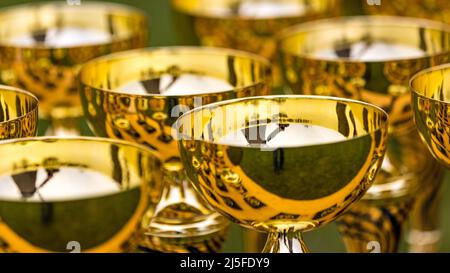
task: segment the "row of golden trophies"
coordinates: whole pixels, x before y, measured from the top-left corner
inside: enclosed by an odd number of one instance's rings
[[[100,252],[143,251],[174,252],[218,252],[226,238],[229,220],[261,233],[249,231],[246,235],[249,251],[280,252],[307,252],[301,233],[337,219],[340,232],[349,252],[366,252],[369,241],[379,242],[382,252],[397,252],[404,222],[410,218],[409,242],[412,251],[436,252],[440,237],[438,213],[444,166],[450,167],[448,105],[450,90],[450,65],[436,66],[450,62],[450,25],[424,19],[382,16],[339,17],[343,1],[335,0],[173,0],[172,5],[196,35],[201,45],[214,47],[169,47],[140,49],[147,43],[147,18],[138,10],[118,4],[84,2],[78,7],[61,2],[23,5],[0,10],[0,80],[4,85],[0,91],[0,252],[68,251],[73,245],[78,251]],[[445,18],[450,6],[443,1],[390,1],[378,7],[363,5],[368,13],[397,15],[407,11],[409,16]],[[51,121],[46,137],[36,137],[39,104],[39,116]],[[79,119],[83,114],[97,138],[80,136]],[[287,95],[269,95],[284,83]]]

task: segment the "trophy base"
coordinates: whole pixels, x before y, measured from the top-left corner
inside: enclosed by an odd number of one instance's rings
[[[439,248],[439,244],[441,240],[441,231],[439,230],[426,231],[416,230],[410,230],[407,237],[407,241],[409,245],[409,253],[434,253],[438,252]]]

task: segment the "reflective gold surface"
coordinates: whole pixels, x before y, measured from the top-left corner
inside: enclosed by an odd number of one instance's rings
[[[392,198],[410,198],[419,188],[437,183],[433,180],[442,180],[442,171],[426,153],[426,147],[421,144],[413,123],[408,82],[413,75],[422,69],[450,61],[450,30],[448,26],[440,23],[413,18],[375,16],[371,17],[361,16],[326,20],[300,25],[287,30],[281,37],[281,50],[285,81],[294,93],[340,96],[365,101],[379,106],[389,113],[391,122],[389,143],[382,169],[375,182],[364,199],[369,200],[386,200]],[[378,43],[405,47],[408,50],[423,51],[420,56],[410,55],[383,57],[386,51],[378,52],[377,58],[362,60],[352,55],[351,46],[358,42],[365,43],[365,50]],[[316,56],[318,51],[331,49],[338,57],[332,58]],[[386,249],[397,249],[386,245]],[[386,215],[386,219],[396,219]],[[381,207],[378,202],[374,207]]]
[[[420,150],[420,145],[410,148],[415,142],[410,138],[417,138],[412,119],[408,81],[413,75],[424,68],[449,61],[450,53],[450,29],[445,25],[435,22],[396,17],[355,17],[332,20],[325,20],[315,24],[307,24],[292,29],[286,33],[282,42],[282,50],[286,81],[293,92],[322,95],[331,95],[356,99],[375,104],[381,107],[389,113],[391,121],[390,131],[392,142],[405,143],[400,150],[388,149],[389,167],[382,170],[387,173],[380,176],[376,184],[394,183],[392,188],[408,188],[410,183],[405,183],[399,187],[399,177],[403,177],[408,181],[408,175],[412,172],[420,173],[430,160],[410,155]],[[347,59],[343,57],[337,60],[314,58],[311,53],[321,48],[341,48],[357,41],[380,41],[407,45],[424,50],[426,55],[418,58],[393,59],[382,61],[361,61]],[[368,194],[374,193],[373,199],[394,194],[393,189],[384,194],[382,187],[373,187]],[[323,42],[315,43],[318,39]]]
[[[360,102],[327,97],[285,96],[267,96],[226,101],[198,108],[181,116],[177,123],[180,133],[179,145],[188,176],[205,199],[216,209],[234,222],[249,228],[272,233],[265,247],[264,252],[303,252],[308,250],[299,237],[300,232],[316,228],[335,219],[361,197],[371,185],[380,166],[385,152],[387,131],[387,114],[380,109]],[[340,136],[342,140],[336,141],[328,135],[320,135],[320,142],[310,143],[300,140],[319,127]],[[277,134],[290,134],[290,139],[276,142]],[[268,133],[270,125],[276,128],[272,133]]]
[[[28,139],[4,141],[0,145],[0,155],[7,155],[8,159],[0,162],[0,239],[0,252],[68,252],[72,250],[91,252],[115,252],[132,251],[136,249],[136,241],[142,234],[141,223],[144,212],[146,218],[152,217],[152,213],[162,194],[161,162],[156,153],[144,147],[128,143],[96,138],[32,138]],[[80,248],[72,249],[72,245]]]
[[[435,158],[444,166],[449,167],[445,160],[446,155],[446,124],[446,84],[450,70],[447,66],[439,66],[435,69],[431,69],[426,72],[420,73],[411,80],[413,110],[417,127],[422,138]],[[427,201],[425,204],[428,211],[419,210],[416,214],[415,221],[412,221],[412,230],[409,235],[408,240],[411,246],[411,251],[418,252],[437,252],[441,234],[439,217],[440,211],[439,203],[442,192],[439,184],[431,188],[426,188],[425,195],[421,194],[418,198],[421,202]],[[437,196],[430,201],[423,198],[429,196]]]
[[[164,159],[164,169],[166,186],[164,197],[158,207],[158,216],[150,225],[144,247],[157,251],[188,252],[201,249],[203,251],[205,247],[187,247],[188,243],[178,244],[182,237],[187,241],[189,237],[193,240],[199,236],[205,238],[208,234],[219,238],[214,240],[221,244],[223,240],[223,230],[228,225],[223,217],[212,211],[191,187],[190,182],[186,179],[177,144],[172,135],[172,126],[181,113],[200,105],[223,100],[248,96],[269,94],[270,68],[267,61],[257,56],[233,50],[195,47],[171,47],[136,50],[104,57],[86,64],[80,71],[81,97],[84,111],[90,126],[97,135],[137,142],[154,148],[159,151]],[[171,85],[176,84],[183,74],[214,77],[230,85],[231,90],[205,92],[199,91],[198,96],[192,91],[182,91],[177,95],[166,95],[159,89],[164,76],[173,75]],[[119,91],[122,86],[132,82],[140,82],[149,88],[143,93],[134,89]],[[214,247],[209,249],[217,251],[221,247]]]
[[[415,120],[418,129],[422,139],[434,157],[439,163],[448,168],[450,167],[450,151],[449,130],[449,121],[448,114],[450,107],[449,101],[450,65],[444,65],[429,69],[418,74],[411,80],[412,98],[412,102]]]
[[[439,247],[440,233],[440,211],[442,180],[438,176],[432,181],[430,181],[430,185],[416,196],[416,203],[413,208],[409,225],[411,230],[407,240],[410,246],[410,252],[437,252]],[[397,0],[393,1],[385,1],[379,6],[363,4],[365,14],[378,15],[389,15],[406,16],[431,19],[443,22],[450,23],[450,6],[447,0]],[[441,170],[441,176],[443,175]],[[365,2],[365,0],[360,1]]]
[[[93,58],[113,52],[146,46],[147,24],[145,15],[136,9],[121,5],[106,3],[95,3],[87,2],[78,6],[70,5],[63,1],[57,2],[21,5],[0,10],[0,60],[0,82],[5,84],[19,87],[31,91],[40,99],[40,113],[43,117],[56,120],[56,125],[69,127],[74,122],[69,119],[82,115],[76,81],[76,75],[81,64]],[[107,41],[89,43],[87,37],[83,36],[86,40],[85,44],[81,44],[62,46],[47,44],[46,39],[52,29],[63,33],[65,29],[75,29],[103,32],[109,37]],[[19,38],[29,36],[35,40],[30,45],[15,41]],[[64,39],[70,39],[77,35],[73,34]],[[67,122],[58,122],[59,120],[67,118]],[[78,128],[67,128],[74,130]]]
[[[277,59],[277,44],[276,35],[280,30],[298,23],[316,19],[337,16],[340,12],[340,0],[271,0],[265,1],[243,0],[217,0],[213,1],[201,0],[172,0],[172,5],[179,13],[187,15],[191,18],[189,22],[201,45],[233,48],[252,52],[263,56],[276,63]],[[274,65],[274,84],[278,86],[281,82],[281,75],[278,65]]]
[[[450,6],[447,0],[396,0],[394,1],[384,1],[380,6],[372,5],[368,5],[364,3],[363,7],[365,12],[372,15],[390,15],[407,16],[414,17],[431,19],[435,20],[450,23]],[[368,0],[360,0],[365,3]]]
[[[38,115],[38,101],[36,97],[30,93],[22,90],[6,86],[0,86],[0,140],[14,138],[18,138],[35,136],[37,131]]]

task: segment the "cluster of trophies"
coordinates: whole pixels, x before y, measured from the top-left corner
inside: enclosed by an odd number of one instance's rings
[[[405,221],[409,220],[408,242],[412,251],[437,252],[440,235],[438,214],[444,167],[450,167],[450,64],[450,26],[443,23],[450,9],[446,1],[390,1],[374,7],[361,0],[367,16],[342,17],[343,0],[171,0],[181,28],[189,28],[201,46],[147,48],[147,17],[137,9],[117,4],[84,2],[80,5],[68,5],[64,2],[21,5],[0,10],[0,83],[0,169],[0,252],[64,252],[76,245],[76,251],[97,252],[219,252],[226,238],[230,220],[248,228],[245,238],[249,252],[308,252],[300,234],[336,220],[348,252],[367,252],[367,243],[378,242],[381,252],[397,252]],[[84,116],[96,137],[81,136],[80,120]],[[36,137],[39,120],[50,121],[45,137]]]

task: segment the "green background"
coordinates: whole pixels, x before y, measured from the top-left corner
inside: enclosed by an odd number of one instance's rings
[[[137,7],[145,11],[149,17],[150,35],[150,41],[149,46],[158,46],[189,45],[195,43],[193,39],[189,38],[189,34],[186,34],[186,30],[175,27],[175,15],[171,8],[169,0],[123,0],[119,1],[111,0],[108,2],[116,2],[123,3]],[[334,223],[314,231],[309,232],[304,235],[307,244],[312,252],[344,252],[345,250]],[[450,252],[450,215],[445,213],[450,207],[450,198],[444,198],[443,207],[441,211],[442,217],[442,221],[443,239],[441,245],[441,251],[446,252]],[[224,252],[243,252],[243,234],[242,230],[239,226],[233,225],[232,229],[224,248]],[[344,13],[347,15],[355,15],[360,14],[361,6],[361,1],[357,0],[344,0]],[[35,2],[42,2],[40,1],[8,0],[0,0],[0,7],[9,6],[16,4]],[[444,196],[450,196],[450,191],[449,187],[445,187]],[[401,249],[402,252],[408,251],[403,241]],[[40,130],[41,132],[45,129],[41,126]],[[81,0],[81,3],[88,2],[85,0]],[[447,174],[446,180],[450,179]],[[90,134],[87,130],[85,133]],[[443,185],[446,186],[448,182]]]

